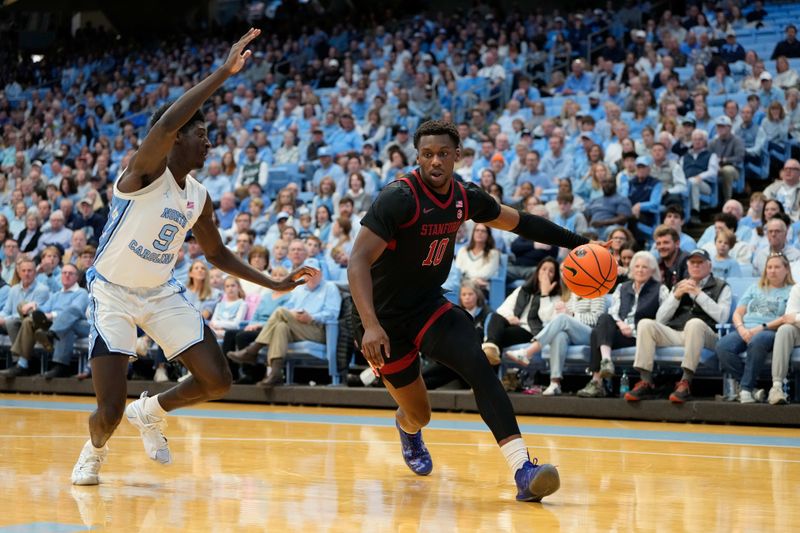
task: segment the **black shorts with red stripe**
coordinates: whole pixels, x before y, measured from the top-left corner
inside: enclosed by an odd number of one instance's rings
[[[411,315],[389,320],[381,319],[380,323],[389,338],[390,346],[390,357],[384,361],[384,365],[380,370],[381,377],[388,381],[393,387],[398,388],[410,385],[420,374],[420,360],[419,356],[426,334],[436,337],[436,324],[443,315],[454,308],[464,312],[442,297],[422,306]],[[353,314],[355,341],[360,348],[364,330],[354,306]]]

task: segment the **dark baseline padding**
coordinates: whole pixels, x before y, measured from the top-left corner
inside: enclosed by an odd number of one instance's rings
[[[586,399],[569,396],[550,398],[512,393],[510,397],[517,415],[551,416],[630,420],[796,427],[800,427],[800,405],[771,406],[766,404],[742,404],[699,400],[678,407],[665,400],[654,400],[632,405],[618,398]],[[355,388],[324,386],[282,386],[269,391],[248,385],[234,385],[223,401],[230,402],[391,409],[396,407],[387,390],[379,388]],[[0,392],[77,395],[92,396],[94,391],[90,380],[80,382],[73,379],[56,379],[47,381],[39,377],[25,377],[10,381],[0,380]],[[451,411],[478,412],[471,391],[430,391],[430,401],[434,411]],[[128,396],[135,399],[146,389],[152,395],[168,390],[174,383],[159,384],[148,381],[128,381]]]

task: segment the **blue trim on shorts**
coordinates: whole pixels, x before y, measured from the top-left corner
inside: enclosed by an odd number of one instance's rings
[[[113,196],[109,212],[111,216],[115,209],[122,209],[119,215],[114,221],[109,217],[107,224],[102,233],[99,242],[94,262],[96,265],[103,253],[119,229],[122,225],[122,223],[130,212],[130,207],[133,203],[133,200],[127,200]]]
[[[198,309],[186,298],[185,293],[188,289],[179,281],[173,277],[166,282],[169,286],[174,287],[179,290],[177,294],[181,296],[188,306],[197,312],[200,324],[200,332],[199,339],[192,340],[177,350],[170,356],[165,356],[169,361],[177,357],[190,347],[203,341],[205,334],[205,321],[202,316],[201,311]]]
[[[108,349],[108,353],[119,353],[130,356],[139,357],[134,351],[129,351],[121,349],[113,349],[106,337],[102,335],[98,326],[95,316],[97,302],[92,290],[95,282],[99,280],[108,283],[103,276],[98,273],[93,266],[86,272],[88,290],[90,295],[89,312],[89,320],[90,328],[88,356],[91,360],[95,345],[95,341],[98,337],[102,339]]]

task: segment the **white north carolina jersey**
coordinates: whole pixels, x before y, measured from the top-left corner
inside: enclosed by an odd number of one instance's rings
[[[202,212],[207,196],[206,188],[188,174],[186,178],[185,189],[181,191],[168,167],[163,174],[148,186],[134,193],[123,193],[118,188],[119,177],[113,186],[113,197],[109,217],[100,239],[94,267],[97,273],[107,281],[124,287],[147,288],[160,286],[171,279],[178,252],[185,240],[186,234],[193,226]]]

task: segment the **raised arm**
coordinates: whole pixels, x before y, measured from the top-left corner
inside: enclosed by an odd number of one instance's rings
[[[138,150],[132,157],[128,168],[123,175],[119,184],[124,192],[133,192],[147,185],[149,179],[159,176],[165,169],[167,155],[175,142],[178,130],[185,125],[202,105],[224,82],[230,76],[240,71],[251,54],[251,50],[245,50],[246,46],[260,34],[260,30],[251,28],[240,40],[233,45],[226,61],[223,65],[176,100],[152,127],[143,140]]]
[[[265,275],[242,261],[227,248],[223,244],[219,232],[213,222],[213,208],[211,199],[207,196],[202,213],[193,227],[192,230],[207,259],[212,265],[229,274],[277,291],[283,291],[294,288],[298,285],[305,283],[305,277],[319,275],[319,271],[307,266],[300,267],[291,273],[284,280],[275,280]]]

